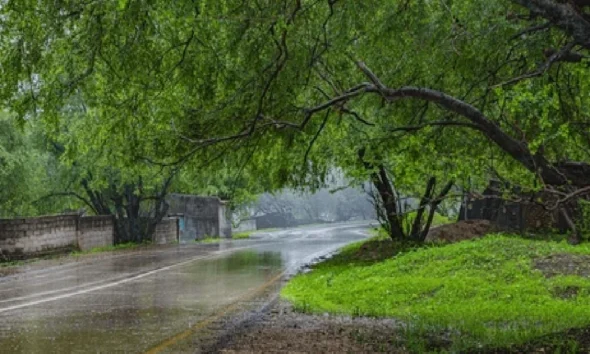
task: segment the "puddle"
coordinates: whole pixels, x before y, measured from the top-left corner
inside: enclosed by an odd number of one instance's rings
[[[122,285],[80,296],[21,309],[0,315],[0,348],[2,353],[25,353],[140,352],[165,339],[192,326],[225,305],[238,300],[240,296],[262,285],[282,270],[283,265],[281,254],[277,252],[238,251],[222,258],[196,261],[169,271],[163,272]]]
[[[80,353],[95,352],[108,353],[117,352],[140,353],[169,338],[183,332],[254,290],[259,288],[284,270],[298,269],[301,265],[351,242],[361,240],[367,236],[358,230],[327,229],[306,232],[303,236],[286,233],[277,240],[246,243],[250,248],[221,255],[217,258],[201,259],[178,266],[173,266],[115,286],[101,286],[110,283],[109,279],[125,277],[159,268],[171,266],[214,251],[230,250],[246,244],[227,242],[215,245],[181,245],[177,247],[118,258],[100,260],[95,263],[75,266],[32,275],[0,285],[0,299],[11,301],[16,297],[23,297],[15,304],[25,304],[26,306],[12,311],[0,312],[0,353]],[[76,287],[84,287],[93,282],[97,285],[95,291],[68,297],[61,296],[75,291]],[[58,299],[29,306],[27,301],[48,298],[38,294],[49,291]],[[5,302],[6,306],[14,304]]]

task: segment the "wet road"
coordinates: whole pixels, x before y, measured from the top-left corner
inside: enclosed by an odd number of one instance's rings
[[[261,234],[250,240],[229,241],[218,244],[189,244],[107,257],[25,272],[16,276],[0,278],[0,353],[104,353],[119,352],[142,353],[190,328],[194,328],[230,304],[237,302],[246,295],[276,280],[285,272],[292,272],[309,261],[367,236],[367,226],[338,225],[334,226],[319,226]]]

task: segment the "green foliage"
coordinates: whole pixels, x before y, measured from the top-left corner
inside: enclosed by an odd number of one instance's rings
[[[219,237],[205,235],[205,237],[204,238],[195,240],[194,242],[198,243],[209,244],[214,243],[218,243],[222,241],[223,240]]]
[[[13,260],[7,261],[9,260],[0,259],[0,268],[9,267],[17,267],[26,264],[26,261],[18,260]]]
[[[91,249],[87,251],[81,251],[73,252],[71,255],[76,257],[91,254],[95,254],[99,253],[119,251],[126,250],[131,250],[146,246],[150,244],[150,242],[144,242],[139,244],[132,242],[128,242],[126,243],[121,243],[116,245],[108,246],[96,247]]]
[[[394,317],[408,323],[408,335],[448,335],[456,349],[485,345],[500,347],[523,342],[542,335],[590,325],[590,280],[584,272],[562,273],[549,277],[535,267],[535,261],[555,255],[568,255],[572,257],[590,257],[590,245],[574,246],[561,242],[534,241],[505,235],[493,235],[474,241],[468,241],[446,246],[406,250],[392,258],[377,262],[358,261],[362,244],[348,247],[338,256],[314,267],[313,272],[295,277],[282,291],[282,296],[293,302],[297,308],[312,312],[329,312],[358,315]],[[566,289],[575,289],[569,294]]]
[[[389,86],[417,85],[440,90],[475,105],[509,135],[552,160],[575,159],[588,162],[586,129],[589,105],[590,74],[585,65],[555,65],[543,76],[514,85],[497,85],[536,68],[545,48],[560,47],[566,40],[561,32],[550,30],[514,37],[532,23],[514,20],[527,12],[510,1],[326,1],[246,2],[241,0],[167,1],[137,0],[121,2],[41,1],[7,0],[0,9],[0,101],[23,121],[34,120],[66,148],[59,161],[83,178],[90,176],[93,190],[104,190],[114,182],[116,189],[142,178],[147,189],[160,185],[166,174],[158,167],[185,166],[172,188],[174,192],[215,194],[241,202],[252,200],[257,193],[286,186],[321,187],[332,167],[339,166],[355,181],[366,181],[370,172],[358,164],[357,149],[366,147],[369,162],[382,162],[393,173],[396,189],[405,195],[420,196],[425,179],[433,175],[440,181],[455,180],[459,186],[474,189],[485,185],[492,171],[524,187],[541,188],[537,177],[475,130],[439,126],[404,132],[395,128],[444,121],[466,122],[460,117],[423,102],[402,100],[385,105],[379,96],[364,95],[306,121],[306,110],[367,80],[354,61],[362,60]],[[289,128],[307,122],[301,129]]]
[[[123,180],[137,176],[136,165],[145,158],[166,162],[189,161],[195,171],[224,151],[233,153],[228,162],[235,173],[224,174],[235,184],[239,175],[247,175],[246,180],[268,190],[285,185],[319,185],[332,165],[345,166],[351,175],[357,174],[356,148],[370,142],[373,156],[386,155],[391,165],[396,166],[396,185],[411,191],[424,174],[441,173],[445,179],[485,173],[487,165],[481,158],[476,165],[460,161],[469,157],[479,157],[495,150],[475,134],[429,129],[401,139],[388,131],[395,126],[408,124],[424,105],[405,102],[380,109],[376,99],[366,98],[349,105],[363,117],[376,124],[372,128],[334,110],[326,116],[327,125],[305,162],[302,154],[322,125],[319,118],[312,119],[301,134],[269,124],[275,119],[297,124],[303,119],[305,108],[325,100],[324,92],[336,94],[365,80],[352,59],[364,59],[390,85],[418,82],[460,96],[476,97],[487,89],[480,77],[503,60],[508,49],[519,55],[538,48],[536,43],[516,51],[504,40],[519,29],[501,16],[511,8],[506,1],[457,1],[448,5],[434,2],[341,1],[337,3],[305,1],[280,4],[271,0],[263,6],[236,0],[206,0],[195,6],[192,1],[134,1],[120,6],[117,2],[67,3],[8,1],[1,9],[0,67],[4,68],[1,98],[22,117],[34,112],[46,122],[48,130],[59,134],[65,113],[77,115],[65,151],[69,161],[79,160],[79,155],[95,152],[88,160],[119,170]],[[215,147],[201,142],[244,132],[258,118],[260,128],[244,143],[229,139]],[[207,182],[220,179],[213,172],[204,184],[216,194],[228,194],[223,184]],[[436,119],[441,111],[428,109],[424,119]],[[456,27],[454,16],[460,17],[463,28]],[[550,44],[553,40],[539,38],[539,43]],[[247,163],[249,171],[239,171]],[[30,76],[33,71],[41,80]],[[433,133],[441,136],[435,142]]]
[[[34,123],[28,122],[23,126],[19,126],[13,116],[0,110],[0,217],[29,216],[55,212],[72,206],[67,203],[58,203],[44,198],[51,190],[55,183],[56,167],[56,161],[46,148],[44,138],[39,129]]]

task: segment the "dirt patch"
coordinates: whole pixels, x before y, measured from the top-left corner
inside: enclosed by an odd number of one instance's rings
[[[547,277],[551,277],[559,275],[575,275],[583,277],[590,277],[590,255],[585,255],[567,254],[555,254],[540,258],[534,261],[534,268],[539,270]]]
[[[426,237],[425,242],[436,242],[434,243],[443,242],[456,242],[478,238],[495,231],[489,220],[464,220],[456,223],[439,226],[431,230]]]
[[[382,240],[378,239],[379,240],[370,240],[361,245],[359,249],[355,251],[354,255],[346,260],[352,263],[363,263],[365,262],[370,263],[382,261],[390,258],[404,250],[408,246],[398,243],[400,242],[394,242],[390,239],[386,239]],[[333,258],[338,259],[339,255],[338,254]]]
[[[565,287],[557,287],[553,289],[552,290],[553,295],[562,299],[566,300],[571,299],[575,299],[578,294],[580,290],[580,288],[575,286],[567,286]]]
[[[254,321],[233,329],[230,334],[218,339],[216,344],[198,352],[233,354],[238,353],[374,353],[378,352],[397,353],[422,352],[447,352],[451,345],[450,339],[443,334],[436,336],[432,334],[422,338],[423,342],[417,346],[404,337],[403,324],[392,319],[354,318],[329,315],[310,315],[294,312],[290,304],[283,300],[279,300]],[[578,328],[543,336],[521,344],[508,347],[481,347],[463,352],[492,353],[550,353],[554,352],[583,353],[590,353],[590,328]]]
[[[285,301],[277,301],[273,306],[260,320],[246,326],[226,340],[218,352],[223,353],[316,353],[320,352],[341,353],[371,353],[378,352],[401,353],[407,352],[398,336],[400,324],[393,320],[342,317],[326,315],[322,316],[302,314],[293,311],[292,307]]]

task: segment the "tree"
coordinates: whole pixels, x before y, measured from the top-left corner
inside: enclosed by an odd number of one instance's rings
[[[23,126],[19,126],[13,116],[0,111],[0,217],[31,216],[48,213],[53,210],[67,208],[68,204],[56,203],[46,200],[39,200],[40,196],[49,191],[52,185],[55,174],[55,161],[47,151],[42,136],[33,124],[28,122]]]
[[[115,166],[109,166],[107,161],[103,160],[102,155],[109,150],[89,151],[84,154],[76,154],[77,158],[71,162],[64,158],[66,150],[60,142],[53,141],[51,152],[58,162],[56,180],[51,187],[40,200],[65,200],[74,201],[79,208],[84,209],[95,215],[108,215],[113,216],[115,233],[115,243],[134,242],[142,242],[151,239],[157,224],[167,215],[168,205],[166,198],[179,169],[162,168],[147,163],[130,165],[126,171],[119,169]]]
[[[324,137],[351,142],[347,150],[356,158],[363,130],[373,155],[396,167],[395,184],[403,183],[406,164],[420,187],[432,176],[456,167],[460,175],[446,180],[465,181],[463,173],[468,170],[477,185],[493,174],[533,190],[543,190],[557,195],[555,209],[590,192],[589,140],[587,51],[590,31],[583,1],[576,4],[554,0],[454,1],[282,1],[161,1],[25,2],[8,0],[0,11],[1,99],[22,117],[35,114],[54,125],[75,96],[90,110],[98,135],[130,148],[132,159],[145,158],[167,164],[181,163],[192,157],[202,161],[216,150],[241,154],[255,176],[273,175],[273,186],[295,184],[320,185],[335,160],[311,150]],[[463,153],[442,159],[429,153],[440,149]],[[304,155],[305,163],[295,164],[285,156]]]
[[[324,187],[315,190],[307,189],[284,189],[270,193],[261,194],[253,205],[252,216],[275,215],[279,216],[283,219],[299,224],[306,224],[322,222],[339,222],[348,221],[355,217],[366,219],[374,218],[374,213],[367,194],[358,188],[347,185],[328,184]]]

